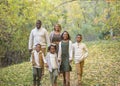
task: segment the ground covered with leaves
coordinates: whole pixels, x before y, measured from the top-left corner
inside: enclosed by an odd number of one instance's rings
[[[120,86],[120,42],[116,41],[100,41],[98,42],[92,42],[86,43],[88,47],[89,53],[89,55],[85,62],[84,68],[83,79],[83,86]],[[32,70],[31,63],[29,62],[25,62],[20,64],[9,66],[10,67],[1,68],[0,71],[0,86],[32,86]],[[74,61],[72,64],[71,81],[71,86],[75,86],[77,81],[75,80],[77,79],[75,67]],[[47,69],[45,69],[45,74],[42,79],[42,86],[50,86],[49,73]],[[58,79],[58,86],[62,86],[62,76],[59,76]]]

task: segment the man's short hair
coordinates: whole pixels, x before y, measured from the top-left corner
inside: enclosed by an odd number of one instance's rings
[[[42,21],[41,20],[37,20],[36,23],[39,22],[41,25],[42,23]]]
[[[76,37],[78,36],[82,37],[82,35],[81,34],[77,34]]]

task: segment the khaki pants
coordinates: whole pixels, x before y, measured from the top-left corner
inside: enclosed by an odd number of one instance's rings
[[[44,55],[45,58],[46,52],[46,48],[43,48],[41,49]],[[42,74],[44,74],[44,65],[42,69]]]
[[[77,74],[78,84],[80,84],[81,83],[83,71],[84,61],[83,61],[79,63],[76,63],[76,70]]]

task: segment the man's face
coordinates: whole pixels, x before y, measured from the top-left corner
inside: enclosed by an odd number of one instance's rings
[[[40,29],[41,27],[41,22],[37,21],[36,24],[37,29]]]
[[[81,42],[82,38],[81,36],[77,36],[76,39],[77,42]]]

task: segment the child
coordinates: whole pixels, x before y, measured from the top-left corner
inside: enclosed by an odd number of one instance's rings
[[[70,72],[72,69],[70,65],[70,63],[72,60],[72,42],[70,41],[70,37],[68,32],[66,31],[64,31],[61,36],[62,41],[59,43],[59,47],[58,56],[59,62],[61,62],[60,69],[60,71],[63,75],[63,85],[66,86],[70,86]]]
[[[74,58],[76,66],[77,75],[78,79],[78,86],[81,86],[81,82],[83,70],[84,61],[88,55],[88,52],[87,48],[85,44],[81,42],[82,40],[82,36],[83,35],[79,34],[76,36],[76,40],[77,42],[73,44],[73,48]]]
[[[42,84],[40,83],[41,79],[43,72],[42,74],[43,70],[42,72],[43,68],[45,62],[46,63],[44,56],[44,55],[41,50],[41,45],[40,44],[36,44],[35,50],[32,52],[32,59],[33,73],[33,86],[37,86],[35,85],[39,86]]]
[[[52,86],[57,86],[57,82],[58,72],[58,62],[56,50],[56,46],[54,45],[50,45],[48,49],[49,52],[48,52],[46,56],[46,60],[50,74],[50,77]]]

